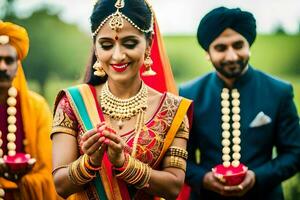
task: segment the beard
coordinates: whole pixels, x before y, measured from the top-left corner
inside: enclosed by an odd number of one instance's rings
[[[1,80],[4,81],[10,81],[11,79],[11,77],[4,71],[0,71],[0,82]]]
[[[234,79],[240,77],[244,71],[244,70],[248,64],[249,58],[249,57],[245,59],[240,59],[236,61],[225,61],[218,64],[213,62],[212,63],[217,71],[222,75],[227,78],[230,79]]]
[[[9,89],[7,88],[11,87],[12,80],[12,76],[11,78],[5,71],[0,71],[0,91],[2,92],[3,89]]]

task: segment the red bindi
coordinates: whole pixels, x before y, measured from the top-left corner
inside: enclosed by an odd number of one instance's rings
[[[118,40],[119,39],[117,35],[115,36],[115,40]]]

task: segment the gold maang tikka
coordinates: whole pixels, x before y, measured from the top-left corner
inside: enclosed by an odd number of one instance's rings
[[[113,15],[109,23],[109,27],[110,26],[112,30],[118,31],[123,28],[124,24],[124,23],[121,12],[120,13],[120,9],[124,7],[125,3],[124,4],[124,0],[117,0],[116,4],[115,2],[115,8],[116,6],[117,10]]]
[[[118,10],[108,16],[101,22],[97,28],[92,34],[93,37],[97,37],[96,36],[101,28],[103,27],[105,23],[109,21],[109,25],[111,28],[112,29],[117,31],[121,29],[122,28],[124,24],[124,20],[128,21],[131,25],[140,31],[144,33],[150,33],[154,34],[154,14],[152,8],[152,7],[147,0],[145,0],[145,2],[149,8],[151,13],[151,24],[149,28],[145,29],[141,28],[137,25],[128,17],[121,12],[120,9],[125,7],[125,3],[124,0],[117,0],[115,4],[115,6],[117,9]]]

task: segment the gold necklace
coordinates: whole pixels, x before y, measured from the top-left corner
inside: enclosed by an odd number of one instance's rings
[[[17,89],[14,87],[10,87],[8,91],[8,95],[9,97],[7,100],[8,107],[7,109],[8,119],[7,117],[8,127],[8,131],[7,138],[8,144],[7,142],[8,155],[10,156],[14,156],[16,153],[16,146],[15,142],[16,140],[16,136],[15,134],[17,130],[16,123],[16,115],[17,111],[16,106],[17,102],[16,98],[17,94]],[[0,157],[2,158],[4,153],[1,147],[3,143],[3,140],[1,139],[2,135],[2,133],[0,130]]]
[[[113,95],[110,91],[108,86],[108,82],[106,82],[103,87],[101,91],[100,100],[100,102],[103,113],[108,115],[113,119],[118,120],[118,123],[119,129],[123,129],[122,128],[124,124],[123,120],[129,120],[133,117],[137,115],[138,113],[143,112],[147,109],[147,105],[148,89],[146,85],[143,82],[139,91],[135,96],[131,97],[128,99],[121,99]]]
[[[221,100],[222,111],[221,109],[222,115],[222,130],[223,128],[222,137],[223,137],[222,142],[223,150],[222,148],[223,157],[222,155],[223,164],[225,167],[229,167],[231,165],[235,167],[239,166],[240,162],[241,155],[240,152],[241,148],[240,143],[241,143],[240,134],[241,134],[240,129],[240,103],[239,99],[240,95],[237,89],[233,89],[231,92],[232,101],[231,102],[232,107],[230,111],[230,104],[229,97],[230,99],[229,89],[227,88],[223,88],[221,95],[222,101]],[[231,124],[230,126],[230,121],[232,121],[232,133],[233,137],[232,140],[233,144],[232,149],[233,153],[232,156],[233,160],[231,163],[230,148],[230,134],[231,136],[230,130]],[[232,116],[230,118],[230,112],[232,112]]]

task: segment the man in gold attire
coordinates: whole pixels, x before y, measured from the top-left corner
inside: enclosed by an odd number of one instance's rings
[[[32,91],[28,90],[25,77],[22,69],[21,62],[27,55],[29,47],[29,39],[26,31],[23,27],[7,22],[0,21],[0,123],[0,183],[0,199],[51,200],[57,197],[51,175],[51,142],[49,136],[51,120],[51,114],[48,106],[45,100],[40,96]],[[18,160],[27,159],[24,165],[20,166]],[[15,159],[11,165],[9,159]],[[12,168],[17,166],[18,169]]]

